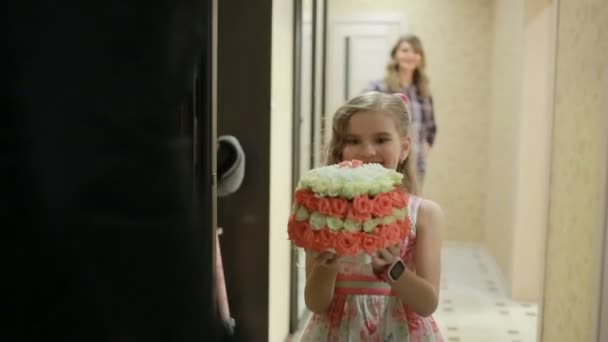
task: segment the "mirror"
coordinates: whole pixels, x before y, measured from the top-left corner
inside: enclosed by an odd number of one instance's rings
[[[422,196],[433,200],[442,206],[448,222],[442,252],[442,275],[439,306],[434,315],[444,339],[453,341],[536,340],[543,286],[545,228],[547,224],[553,79],[555,32],[557,11],[555,1],[493,1],[363,0],[298,0],[296,7],[296,34],[300,36],[296,50],[296,96],[299,101],[299,133],[297,179],[301,173],[322,163],[321,149],[329,141],[332,114],[340,105],[367,89],[371,83],[384,79],[391,50],[401,35],[414,34],[420,38],[425,54],[437,134],[428,156]],[[292,326],[301,329],[310,315],[303,302],[304,276],[304,254],[296,249],[292,282],[297,284],[297,306],[292,307]]]

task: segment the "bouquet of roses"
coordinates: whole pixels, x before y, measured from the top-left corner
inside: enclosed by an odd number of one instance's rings
[[[381,249],[401,243],[411,231],[411,222],[408,213],[408,195],[401,185],[403,175],[395,170],[385,168],[379,164],[367,164],[354,160],[310,170],[301,177],[294,195],[294,202],[288,225],[288,235],[295,245],[316,252],[331,251],[340,256],[358,256],[363,254],[370,255]]]

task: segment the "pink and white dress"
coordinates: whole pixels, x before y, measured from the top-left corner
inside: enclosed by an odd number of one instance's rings
[[[352,342],[356,341],[383,342],[444,342],[437,325],[432,317],[422,317],[418,315],[393,294],[390,285],[377,278],[373,272],[370,264],[358,264],[340,272],[337,277],[333,299],[327,312],[323,314],[314,314],[305,329],[300,341],[305,342]],[[401,250],[401,257],[410,270],[415,271],[414,250],[416,246],[416,220],[421,198],[410,195],[408,205],[412,227],[410,234],[403,243]]]

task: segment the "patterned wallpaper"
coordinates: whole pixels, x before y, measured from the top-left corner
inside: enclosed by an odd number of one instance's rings
[[[606,54],[608,46],[608,5],[605,0],[559,0],[558,42],[556,79],[556,94],[552,162],[551,196],[545,281],[543,324],[543,341],[592,341],[596,339],[597,324],[598,286],[600,265],[599,258],[601,235],[600,231],[601,219],[606,206],[598,200],[604,190],[602,178],[605,158],[602,154],[606,146],[606,118],[608,79],[608,65]]]
[[[483,234],[487,166],[488,126],[490,103],[491,58],[492,53],[494,0],[481,0],[330,0],[328,9],[332,15],[344,16],[349,15],[404,14],[409,31],[421,36],[427,55],[428,72],[431,80],[431,88],[434,95],[438,133],[436,144],[430,156],[429,167],[424,195],[436,201],[441,205],[449,219],[449,227],[446,233],[448,239],[469,242],[481,242]]]
[[[436,144],[429,158],[429,169],[424,191],[424,195],[438,202],[444,210],[449,223],[446,233],[446,239],[468,242],[482,242],[485,219],[485,206],[487,187],[489,113],[491,109],[491,65],[493,41],[493,23],[494,1],[474,0],[454,1],[406,1],[410,3],[424,4],[429,7],[420,16],[410,15],[412,29],[421,36],[426,45],[432,89],[435,98],[438,133]]]

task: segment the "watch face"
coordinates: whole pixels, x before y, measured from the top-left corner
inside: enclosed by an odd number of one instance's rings
[[[389,271],[389,276],[391,280],[396,281],[401,275],[404,271],[405,267],[404,263],[400,260],[394,264]]]

